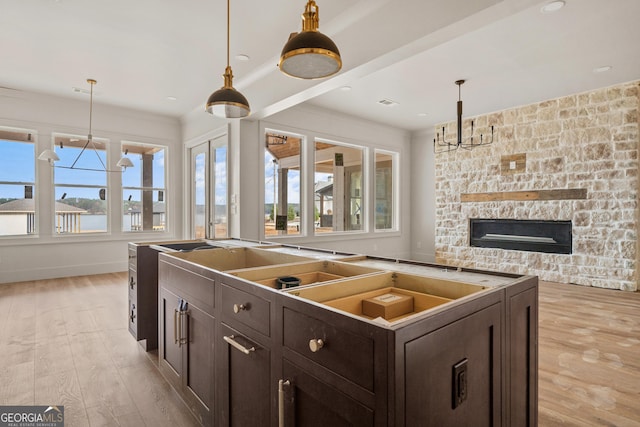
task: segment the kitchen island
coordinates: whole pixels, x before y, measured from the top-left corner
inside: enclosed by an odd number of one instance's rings
[[[158,258],[158,321],[160,370],[204,425],[327,426],[534,426],[537,422],[537,277],[448,268],[444,266],[281,245],[246,244],[231,239],[219,242],[221,247],[200,251],[159,253]],[[283,277],[298,279],[298,285],[283,288]]]

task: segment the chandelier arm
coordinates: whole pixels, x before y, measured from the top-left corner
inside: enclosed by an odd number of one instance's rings
[[[77,156],[72,164],[69,168],[70,169],[74,169],[75,164],[77,163],[79,159],[85,151],[87,147],[91,141],[91,135],[89,135],[89,137],[87,141],[84,145],[81,151]]]
[[[106,172],[107,168],[104,162],[100,156],[93,140],[91,139],[90,141],[93,149],[99,161],[105,170]]]

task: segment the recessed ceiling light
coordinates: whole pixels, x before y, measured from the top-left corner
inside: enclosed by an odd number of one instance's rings
[[[166,99],[170,101],[176,101],[177,99],[176,97],[172,96],[167,96]]]
[[[594,73],[601,73],[606,72],[612,69],[612,66],[606,65],[608,66],[603,66],[595,68],[593,70]]]
[[[427,113],[423,112],[419,112],[421,113],[417,113],[417,116],[422,117],[426,117],[427,115]]]
[[[244,54],[239,54],[235,56],[235,60],[236,59],[240,61],[247,61],[251,58],[248,55]]]
[[[340,89],[340,90],[345,92],[353,90],[351,86],[342,86]]]
[[[383,99],[377,102],[379,103],[379,104],[390,107],[398,105],[398,103],[394,101],[387,99]]]
[[[541,9],[542,14],[543,13],[551,13],[555,12],[559,10],[565,6],[565,1],[559,0],[556,1],[553,1],[544,5]]]

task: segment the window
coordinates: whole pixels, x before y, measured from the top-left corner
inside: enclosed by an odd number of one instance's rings
[[[107,140],[93,138],[93,144],[84,149],[87,142],[86,138],[66,135],[54,135],[55,152],[60,158],[54,169],[54,193],[55,197],[54,224],[56,234],[97,233],[103,233],[108,231],[107,184],[107,173],[104,166],[108,165],[106,153]]]
[[[380,150],[375,150],[375,230],[386,230],[395,229],[395,211],[394,206],[395,202],[394,195],[394,177],[396,160],[395,159],[397,154]]]
[[[302,235],[301,219],[302,217],[301,204],[301,150],[304,136],[267,130],[265,140],[266,145],[264,159],[265,186],[264,191],[264,232],[266,237],[281,235]]]
[[[228,156],[227,136],[224,135],[198,145],[191,148],[191,237],[196,238],[224,238],[228,237]]]
[[[122,230],[126,232],[145,231],[167,231],[166,216],[166,182],[165,167],[166,147],[125,141],[122,144],[122,153],[132,161],[133,166],[124,170],[122,176],[123,217]]]
[[[0,236],[15,236],[36,234],[35,174],[35,157],[34,134],[28,131],[6,129],[0,128]]]
[[[364,222],[366,217],[365,206],[363,202],[365,200],[363,168],[364,148],[320,140],[316,140],[315,144],[314,197],[314,210],[315,230],[316,234],[332,232],[340,232],[365,230]]]

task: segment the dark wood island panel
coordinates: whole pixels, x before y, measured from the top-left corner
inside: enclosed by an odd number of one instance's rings
[[[424,277],[414,273],[423,269],[420,263],[410,262],[411,274],[391,272],[381,268],[373,272],[282,290],[242,278],[238,270],[231,273],[198,264],[187,254],[159,254],[160,316],[160,368],[204,425],[307,426],[346,425],[369,426],[535,426],[537,421],[537,277],[454,270],[446,278],[431,277],[433,265],[424,264]],[[359,310],[358,295],[368,295],[379,292],[401,291],[416,296],[416,307],[420,306],[420,292],[434,295],[444,302],[391,320],[370,319]],[[282,275],[301,264],[289,257],[282,266]],[[477,273],[483,280],[460,282],[460,277],[474,278]],[[192,347],[200,362],[187,360]],[[257,278],[259,267],[248,267]],[[214,258],[218,249],[206,253]],[[399,266],[392,259],[388,265]]]

